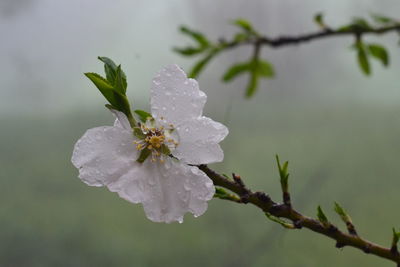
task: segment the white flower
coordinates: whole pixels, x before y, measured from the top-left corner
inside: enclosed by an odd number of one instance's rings
[[[119,196],[133,203],[142,203],[147,217],[151,220],[157,222],[182,222],[185,212],[191,212],[195,216],[199,216],[207,210],[207,201],[213,197],[215,189],[211,180],[201,171],[196,166],[188,166],[223,161],[223,152],[218,143],[226,137],[228,130],[225,126],[201,115],[207,96],[199,90],[198,83],[192,79],[188,79],[185,73],[176,65],[170,65],[159,72],[153,80],[151,90],[151,114],[153,118],[141,125],[143,138],[139,138],[135,135],[125,115],[117,111],[113,111],[117,118],[114,126],[105,126],[89,129],[76,144],[72,156],[72,162],[79,170],[79,177],[87,184],[93,186],[107,186],[111,192],[117,192]],[[142,163],[137,161],[139,155],[144,154],[144,148],[151,155]],[[174,157],[167,156],[170,152]]]

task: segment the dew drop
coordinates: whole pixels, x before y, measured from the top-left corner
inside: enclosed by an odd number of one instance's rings
[[[154,177],[150,177],[148,180],[148,183],[150,186],[154,186],[155,185],[155,181]]]

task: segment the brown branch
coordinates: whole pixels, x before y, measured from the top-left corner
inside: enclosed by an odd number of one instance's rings
[[[291,45],[296,45],[308,42],[319,39],[332,37],[339,36],[354,36],[359,39],[362,35],[369,34],[378,34],[378,35],[394,31],[400,31],[400,23],[395,25],[387,26],[368,29],[357,29],[357,28],[345,30],[333,30],[328,28],[315,32],[294,36],[284,36],[286,35],[271,38],[266,36],[255,36],[254,38],[248,39],[241,41],[236,41],[226,42],[222,41],[225,47],[232,48],[240,45],[251,44],[258,44],[268,46],[275,48]]]
[[[357,235],[340,231],[336,226],[328,222],[323,223],[318,220],[308,217],[295,210],[290,205],[275,203],[269,196],[262,192],[253,192],[245,187],[242,181],[239,183],[235,181],[232,181],[210,169],[207,165],[201,165],[197,167],[204,172],[205,172],[208,177],[213,180],[214,185],[222,187],[231,191],[242,197],[245,196],[246,201],[242,201],[242,203],[250,203],[261,209],[264,213],[268,213],[279,218],[285,218],[293,222],[293,225],[297,228],[301,228],[303,227],[326,236],[336,241],[336,247],[340,248],[346,246],[350,246],[361,250],[368,254],[372,254],[392,261],[396,263],[400,267],[400,255],[394,247],[386,248],[371,242]]]

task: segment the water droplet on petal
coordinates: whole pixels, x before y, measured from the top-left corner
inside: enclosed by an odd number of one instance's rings
[[[191,189],[189,181],[189,179],[186,179],[184,183],[184,188],[186,191],[190,191]]]
[[[152,186],[156,185],[155,184],[155,178],[152,176],[151,175],[148,179],[148,184]]]

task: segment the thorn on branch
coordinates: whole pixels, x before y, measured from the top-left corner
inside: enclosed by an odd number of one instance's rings
[[[240,176],[235,174],[236,173],[232,173],[232,175],[234,182],[240,186],[241,188],[245,188],[245,185],[243,181]]]

